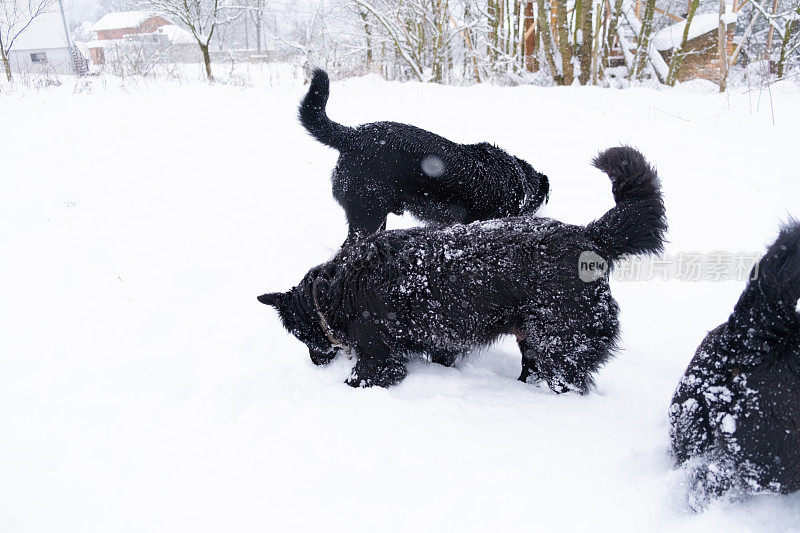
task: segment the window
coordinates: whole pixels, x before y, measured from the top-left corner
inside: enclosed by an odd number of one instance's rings
[[[47,56],[45,52],[39,52],[37,53],[32,53],[30,54],[32,63],[47,63]]]

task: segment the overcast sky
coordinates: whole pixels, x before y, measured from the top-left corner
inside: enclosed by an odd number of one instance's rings
[[[99,0],[63,0],[66,13],[71,26],[78,24],[85,21],[95,22],[99,15],[101,9]]]

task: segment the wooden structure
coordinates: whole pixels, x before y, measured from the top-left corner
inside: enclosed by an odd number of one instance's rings
[[[677,70],[676,81],[684,81],[700,78],[720,83],[727,68],[721,68],[718,36],[720,16],[717,12],[705,14],[695,14],[690,25],[683,59]],[[660,30],[652,35],[649,53],[649,61],[660,81],[665,82],[669,72],[669,64],[680,48],[686,23],[686,18],[674,14],[658,10],[676,23]],[[624,0],[615,43],[609,63],[613,66],[625,64],[631,69],[638,38],[641,28],[641,0]],[[726,58],[729,64],[734,51],[733,39],[736,25],[736,13],[744,4],[734,2],[732,11],[727,12],[721,17],[726,25]],[[605,0],[607,8],[610,9],[609,0]]]
[[[705,79],[717,83],[721,82],[722,69],[720,63],[720,55],[718,51],[718,29],[715,28],[696,37],[688,39],[684,51],[685,57],[676,71],[676,81],[686,81],[694,79]],[[734,45],[733,40],[735,28],[735,23],[727,23],[726,53],[729,63],[734,51]],[[679,42],[677,46],[658,50],[668,64],[680,45]]]
[[[675,80],[682,81],[699,78],[711,80],[717,83],[722,81],[722,72],[728,70],[721,68],[718,36],[720,15],[716,13],[697,14],[693,17],[683,57],[676,71]],[[602,32],[602,39],[596,36],[595,46],[608,47],[607,65],[611,67],[627,66],[629,72],[633,72],[635,56],[642,25],[643,0],[623,0],[621,13],[616,28],[610,27],[610,20],[615,0],[604,0],[603,18],[598,16],[596,34],[600,35],[602,27],[607,29]],[[675,23],[656,32],[651,37],[647,61],[661,82],[667,82],[671,61],[680,48],[686,21],[684,17],[655,8],[656,12]],[[523,0],[522,15],[524,61],[525,69],[530,72],[538,70],[538,49],[540,41],[533,0]],[[728,65],[735,61],[736,53],[733,41],[736,24],[736,14],[749,0],[734,0],[732,10],[722,15],[726,28],[726,53]],[[555,5],[549,10],[549,28],[556,28],[558,23]],[[552,31],[553,44],[558,47],[559,32]],[[605,31],[610,31],[613,35],[607,37]]]

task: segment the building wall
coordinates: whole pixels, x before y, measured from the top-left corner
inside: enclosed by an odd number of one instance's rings
[[[11,50],[9,56],[12,72],[19,73],[37,73],[60,74],[74,74],[74,67],[70,53],[69,48],[49,48],[47,49]],[[33,63],[31,56],[33,53],[45,53],[47,59],[45,63]]]
[[[717,29],[687,41],[687,55],[677,72],[677,80],[681,82],[694,79],[706,79],[717,83],[721,82],[721,71],[718,50]],[[734,46],[733,40],[735,28],[735,24],[729,24],[727,28],[727,54],[729,58],[733,52]],[[668,53],[661,52],[667,63],[671,61],[672,51]]]
[[[154,32],[158,28],[162,26],[170,24],[170,22],[163,18],[159,16],[155,16],[147,19],[140,25],[138,33],[150,33]]]
[[[101,40],[120,39],[126,35],[134,34],[151,33],[155,31],[159,27],[170,24],[167,20],[160,16],[157,16],[146,19],[142,24],[137,27],[110,29],[112,30],[97,30],[97,39]]]

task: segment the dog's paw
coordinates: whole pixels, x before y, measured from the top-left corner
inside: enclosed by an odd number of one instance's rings
[[[309,355],[311,360],[313,364],[317,366],[321,366],[326,365],[332,362],[335,357],[337,353],[334,349],[329,352],[323,352],[312,349],[309,349]]]
[[[365,380],[360,378],[356,376],[351,375],[345,382],[348,386],[355,388],[365,388],[372,387],[371,380]]]
[[[576,392],[581,395],[585,395],[589,393],[590,387],[586,384],[579,384],[567,382],[557,378],[547,380],[548,387],[556,394],[561,394],[569,392]]]
[[[572,390],[569,385],[557,379],[552,379],[547,382],[548,386],[554,393],[558,394],[562,394],[568,392]]]
[[[518,378],[518,381],[532,385],[540,383],[542,379],[537,373],[533,372],[527,372],[523,370],[523,371]]]
[[[352,371],[346,383],[355,388],[363,388],[376,386],[384,388],[395,385],[402,381],[405,377],[407,373],[405,366],[401,364],[377,367],[359,361]]]

